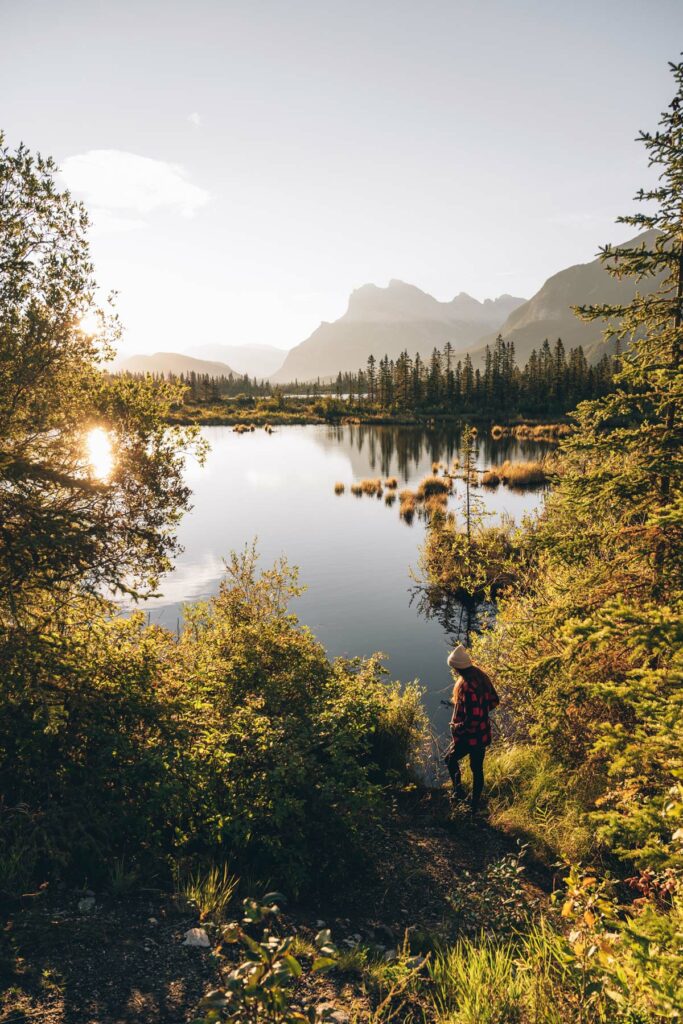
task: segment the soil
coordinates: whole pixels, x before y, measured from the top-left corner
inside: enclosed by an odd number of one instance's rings
[[[46,889],[4,907],[0,945],[0,1024],[183,1024],[193,1020],[202,994],[219,983],[218,962],[212,950],[183,946],[185,932],[199,923],[195,909],[162,892],[146,891],[118,897],[103,893]],[[354,895],[325,908],[290,907],[284,927],[310,937],[323,925],[332,929],[334,941],[341,946],[359,941],[390,949],[407,941],[418,948],[433,936],[450,937],[457,932],[458,920],[447,898],[466,879],[477,878],[491,862],[516,849],[512,838],[490,827],[484,819],[473,823],[464,811],[453,812],[442,789],[404,796],[388,824],[374,860],[380,872],[349,887]],[[353,1014],[366,1008],[367,995],[357,990],[349,979],[324,975],[300,994],[304,1001],[331,1004]],[[554,880],[540,865],[528,865],[523,884],[531,903],[544,903]],[[88,910],[88,896],[94,896],[94,905]]]

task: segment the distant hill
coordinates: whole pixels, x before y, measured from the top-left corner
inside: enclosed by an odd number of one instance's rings
[[[416,287],[393,279],[385,289],[369,283],[351,293],[346,313],[333,323],[323,322],[311,336],[290,351],[281,367],[271,378],[275,382],[335,377],[339,371],[354,371],[364,366],[370,353],[379,360],[386,354],[395,359],[405,348],[413,355],[417,350],[427,359],[435,346],[441,349],[449,340],[457,351],[474,345],[489,332],[497,330],[509,314],[526,300],[507,295],[481,302],[462,292],[449,302],[441,302]]]
[[[287,355],[287,350],[268,345],[257,344],[251,345],[236,345],[212,344],[208,343],[192,347],[192,354],[197,357],[226,363],[235,368],[236,372],[260,379],[268,378],[281,367]]]
[[[533,297],[513,310],[499,329],[505,340],[514,342],[517,362],[524,365],[533,348],[538,349],[546,338],[552,343],[560,336],[566,349],[582,344],[589,362],[597,362],[608,347],[601,337],[603,321],[585,323],[577,318],[572,311],[571,306],[608,303],[629,303],[636,292],[647,293],[657,289],[659,278],[637,283],[631,278],[617,280],[611,277],[597,258],[590,262],[569,267],[550,277]],[[628,246],[653,242],[656,232],[648,231],[623,244]],[[483,349],[478,346],[471,353],[473,358],[480,356]],[[494,331],[485,341],[492,342],[498,332]]]
[[[177,375],[193,372],[216,377],[233,375],[238,376],[226,363],[199,359],[177,353],[160,352],[150,355],[135,355],[124,359],[114,365],[116,371],[136,373],[169,373]]]

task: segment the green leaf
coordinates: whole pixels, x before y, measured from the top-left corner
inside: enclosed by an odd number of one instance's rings
[[[327,957],[326,956],[315,958],[311,966],[312,971],[317,972],[323,971],[335,966],[337,964],[337,960],[332,957]]]

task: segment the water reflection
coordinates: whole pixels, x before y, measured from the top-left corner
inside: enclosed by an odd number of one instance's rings
[[[462,460],[461,431],[456,425],[442,425],[411,427],[392,425],[380,426],[349,423],[324,427],[326,447],[347,447],[362,456],[362,463],[369,475],[400,475],[409,481],[418,467],[430,467],[433,462],[441,462],[450,466],[455,459]],[[495,439],[485,430],[477,434],[475,449],[476,467],[482,469],[501,465],[507,460],[536,460],[556,446],[551,442],[541,442],[507,436]]]
[[[228,427],[207,428],[204,433],[211,447],[205,466],[189,465],[186,479],[193,490],[193,509],[182,521],[178,536],[183,549],[174,571],[161,582],[162,595],[147,604],[151,619],[175,630],[184,602],[210,596],[218,590],[223,557],[256,539],[264,567],[283,555],[300,569],[300,579],[309,588],[291,609],[315,633],[332,657],[386,652],[390,676],[406,681],[419,678],[426,691],[425,702],[437,732],[447,727],[448,715],[439,702],[449,695],[452,684],[446,660],[450,645],[462,636],[464,612],[459,605],[434,603],[416,591],[410,570],[416,567],[425,526],[417,516],[411,527],[400,520],[397,508],[368,497],[357,499],[349,494],[349,484],[364,477],[397,476],[400,488],[413,486],[431,470],[432,461],[448,463],[461,456],[459,431],[449,428],[344,425],[337,426],[278,427],[271,436],[262,431],[237,435]],[[480,433],[478,440],[478,467],[483,468],[511,459],[538,458],[549,446],[507,438],[496,441]],[[502,488],[479,493],[493,517],[510,516],[518,521],[539,506],[541,495]],[[451,502],[456,511],[462,496],[462,482],[457,480]],[[338,497],[333,491],[336,480],[346,484],[346,493]]]

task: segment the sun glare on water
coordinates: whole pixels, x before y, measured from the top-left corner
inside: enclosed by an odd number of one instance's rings
[[[87,435],[86,442],[89,463],[92,475],[100,481],[106,481],[111,474],[114,464],[114,459],[112,445],[108,432],[100,427],[92,429]]]

